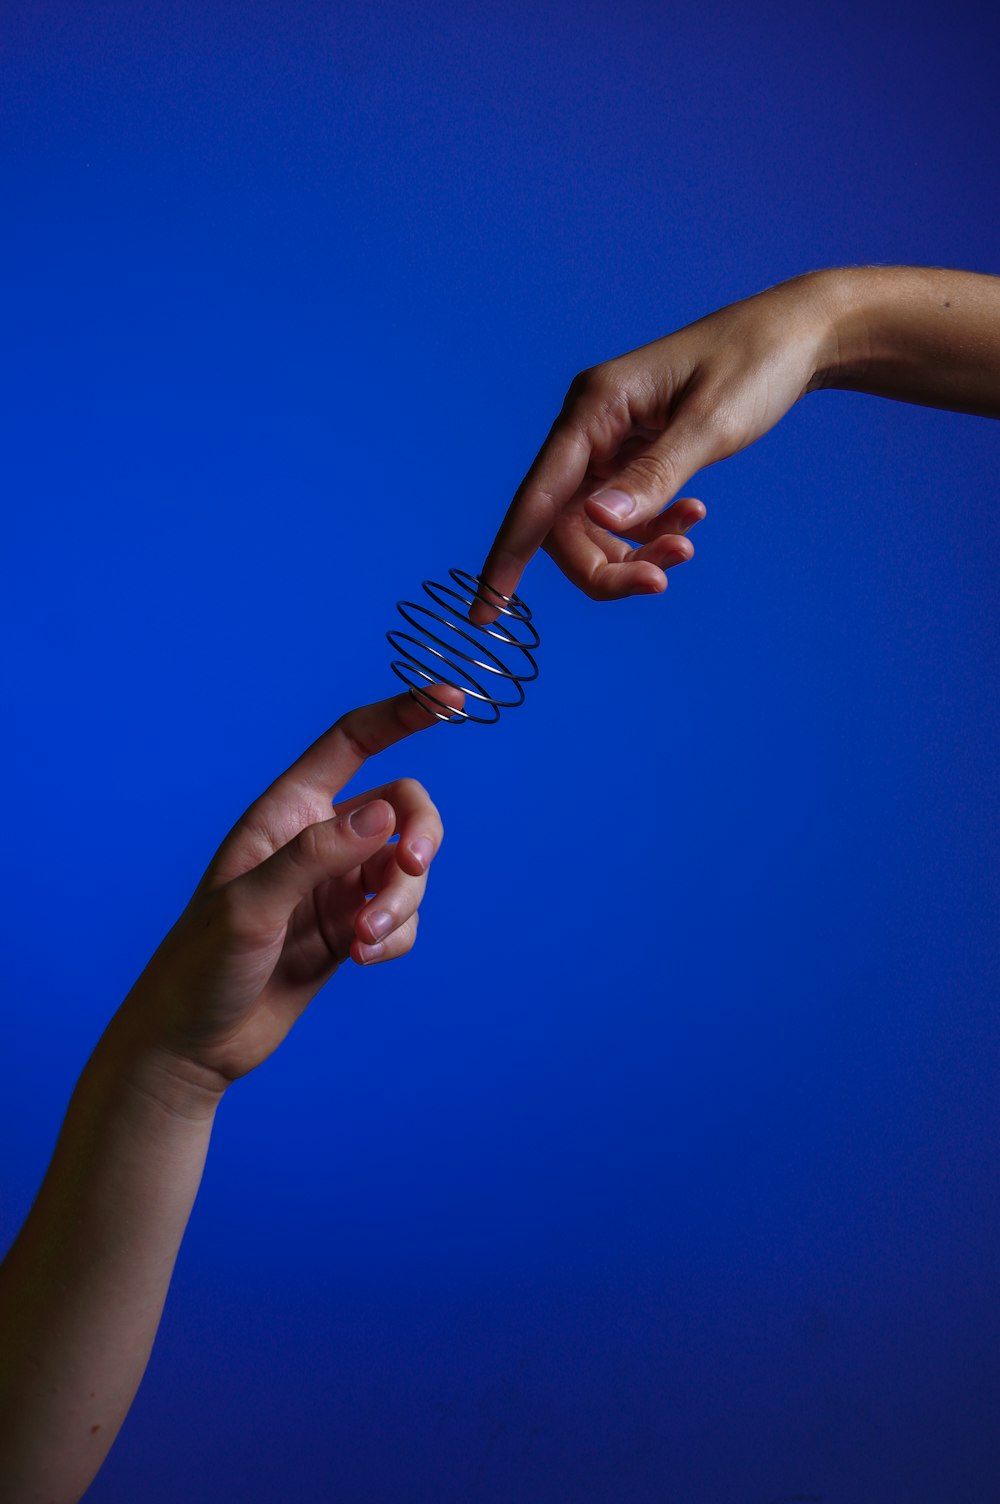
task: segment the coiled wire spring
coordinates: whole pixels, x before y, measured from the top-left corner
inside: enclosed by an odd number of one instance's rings
[[[516,595],[505,596],[478,577],[458,568],[448,572],[457,590],[434,581],[422,581],[423,590],[437,608],[409,600],[397,601],[397,610],[416,635],[399,629],[387,632],[387,641],[400,656],[390,665],[415,698],[439,720],[457,725],[470,720],[484,725],[498,721],[502,709],[517,707],[525,700],[524,685],[539,677],[533,652],[541,642],[528,605]],[[464,692],[466,707],[471,701],[474,709],[453,710],[427,691],[428,684],[446,684]],[[475,600],[498,610],[498,619],[488,627],[470,623],[467,613]],[[472,670],[489,677],[483,683]]]

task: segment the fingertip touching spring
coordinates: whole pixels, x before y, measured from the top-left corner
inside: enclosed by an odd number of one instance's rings
[[[413,631],[393,630],[385,635],[398,656],[390,667],[409,688],[414,698],[440,720],[454,725],[469,721],[490,725],[498,720],[501,710],[521,705],[525,697],[524,685],[539,677],[533,652],[541,643],[528,605],[516,595],[504,596],[477,576],[460,569],[448,570],[455,588],[432,581],[422,581],[422,589],[433,605],[407,600],[397,602],[397,610]],[[442,683],[465,693],[464,709],[455,710],[435,698],[426,686]],[[475,600],[499,611],[496,621],[486,627],[469,622],[468,611]]]

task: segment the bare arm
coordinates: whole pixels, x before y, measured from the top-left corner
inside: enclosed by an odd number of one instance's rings
[[[328,731],[252,805],[222,844],[186,908],[112,1020],[77,1084],[48,1174],[21,1233],[0,1269],[0,1504],[74,1504],[93,1480],[123,1421],[146,1367],[179,1247],[200,1181],[216,1109],[230,1083],[252,1070],[279,1046],[316,993],[348,957],[363,965],[396,959],[412,947],[429,868],[443,836],[440,818],[424,789],[413,780],[399,780],[331,807],[331,799],[370,755],[436,722],[409,694],[352,712]],[[457,706],[462,694],[439,686],[434,698]]]
[[[817,371],[816,384],[991,417],[1000,417],[1000,277],[937,268],[874,267],[816,274],[829,300],[836,344],[828,370]]]
[[[0,1499],[5,1504],[51,1504],[78,1499],[97,1473],[127,1413],[147,1363],[176,1258],[201,1177],[220,1089],[184,1083],[149,1054],[120,1044],[109,1032],[95,1051],[74,1092],[49,1171],[27,1223],[0,1269]]]
[[[561,411],[511,505],[484,564],[483,575],[495,589],[510,595],[537,548],[543,545],[570,580],[597,600],[665,590],[665,568],[692,553],[677,540],[705,510],[690,497],[670,502],[697,470],[737,453],[768,431],[805,393],[831,386],[992,417],[1000,416],[1000,278],[963,271],[904,267],[858,267],[809,273],[718,311],[670,335],[584,372],[573,381]],[[472,619],[488,622],[496,613],[477,605]]]

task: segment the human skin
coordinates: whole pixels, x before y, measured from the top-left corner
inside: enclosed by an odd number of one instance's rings
[[[314,996],[348,957],[362,966],[397,958],[412,947],[429,868],[444,835],[438,811],[421,785],[407,778],[347,799],[331,814],[331,799],[370,755],[437,721],[407,693],[346,714],[256,800],[226,837],[184,910],[110,1022],[76,1085],[48,1172],[24,1227],[0,1269],[0,1504],[70,1504],[80,1498],[98,1471],[126,1415],[147,1364],[176,1258],[202,1174],[215,1114],[228,1087],[266,1059],[281,1043]],[[436,685],[435,700],[458,707],[462,694]]]
[[[561,411],[511,504],[483,566],[482,578],[509,597],[536,550],[543,546],[570,580],[596,601],[663,592],[667,569],[693,553],[683,534],[705,513],[700,500],[673,499],[699,469],[736,454],[767,432],[803,395],[827,387],[1000,418],[1000,278],[965,271],[907,267],[855,267],[810,272],[715,312],[667,336],[581,373],[571,384]],[[497,610],[477,602],[470,613],[473,622],[490,623]]]

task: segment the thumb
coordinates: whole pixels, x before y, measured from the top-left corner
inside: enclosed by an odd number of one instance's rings
[[[350,813],[308,825],[270,857],[228,884],[231,920],[236,931],[254,938],[261,930],[277,929],[286,922],[300,901],[328,878],[345,875],[366,861],[389,839],[395,824],[395,812],[387,800],[375,799]]]
[[[723,456],[714,435],[699,418],[681,412],[657,440],[600,484],[584,502],[587,515],[601,526],[616,532],[633,529],[653,519],[672,499],[696,471]]]

